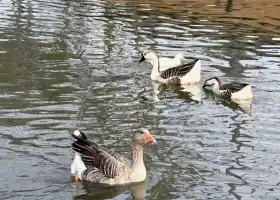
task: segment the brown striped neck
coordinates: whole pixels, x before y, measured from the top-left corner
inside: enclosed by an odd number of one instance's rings
[[[142,164],[143,162],[143,145],[138,144],[135,142],[133,142],[132,145],[131,160],[131,167],[136,166],[134,165]]]
[[[214,77],[214,78],[218,83],[218,88],[220,89],[222,85],[222,82],[220,78],[218,77]]]
[[[143,145],[133,142],[132,147],[132,158],[130,171],[129,176],[130,181],[133,182],[141,182],[145,180],[146,176],[146,170],[143,159]]]

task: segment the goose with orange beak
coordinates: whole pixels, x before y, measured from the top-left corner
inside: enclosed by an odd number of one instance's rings
[[[146,170],[143,159],[143,148],[146,143],[151,143],[155,144],[156,142],[155,138],[152,136],[148,130],[144,128],[141,128],[134,132],[131,139],[132,144],[131,161],[119,154],[115,152],[97,144],[94,142],[89,140],[84,133],[79,130],[75,130],[72,136],[75,140],[72,144],[72,149],[76,152],[73,164],[71,166],[71,173],[75,178],[76,182],[79,180],[84,180],[96,183],[104,184],[109,185],[121,185],[130,183],[141,182],[146,179]]]

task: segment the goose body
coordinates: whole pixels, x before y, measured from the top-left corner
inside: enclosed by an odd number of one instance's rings
[[[218,77],[214,77],[206,80],[203,86],[203,88],[209,91],[211,91],[220,96],[223,97],[234,99],[252,99],[253,97],[253,95],[251,89],[251,85],[247,83],[237,83],[237,82],[226,84],[222,84],[220,79]]]
[[[161,72],[169,68],[177,66],[182,64],[184,60],[184,57],[182,53],[177,53],[179,54],[176,54],[174,58],[160,57],[159,58],[159,66],[160,72]],[[153,65],[153,64],[152,60],[147,61],[152,65]]]
[[[146,170],[143,159],[143,147],[145,143],[156,143],[156,141],[151,135],[147,129],[142,128],[136,131],[132,136],[132,152],[131,154],[132,160],[130,161],[121,155],[110,150],[104,147],[97,145],[95,142],[88,140],[84,133],[78,130],[74,131],[72,137],[76,140],[72,144],[72,149],[76,152],[74,160],[71,166],[71,172],[74,177],[75,175],[75,180],[84,180],[96,183],[104,184],[109,185],[119,185],[144,181],[146,178]]]
[[[201,68],[201,61],[198,59],[192,61],[186,64],[181,64],[177,66],[169,68],[165,70],[161,71],[160,68],[159,61],[160,63],[158,56],[152,51],[147,51],[143,52],[142,57],[139,63],[144,61],[145,60],[146,60],[152,64],[153,68],[151,74],[151,79],[158,82],[163,83],[174,84],[179,85],[190,84],[195,83],[200,81],[201,75],[200,76]]]

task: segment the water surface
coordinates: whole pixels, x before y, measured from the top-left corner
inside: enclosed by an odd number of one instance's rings
[[[280,2],[276,0],[247,1],[235,0],[222,1],[218,0],[132,1],[72,1],[50,0],[18,1],[2,0],[0,4],[0,105],[1,109],[0,132],[0,179],[1,183],[0,192],[3,199],[157,199],[267,199],[280,199],[280,145],[279,69],[280,63],[280,18],[279,14]],[[148,128],[155,136],[158,142],[157,146],[146,146],[145,155],[148,177],[146,182],[129,187],[105,188],[89,184],[74,184],[70,174],[70,167],[73,157],[70,133],[77,128],[87,133],[92,139],[130,157],[130,131],[142,126]],[[203,64],[201,85],[206,78],[220,75],[225,82],[237,80],[252,83],[254,98],[252,104],[245,108],[213,97],[209,94],[194,87],[183,90],[174,90],[159,86],[157,101],[151,102],[155,98],[153,85],[150,79],[150,65],[139,65],[140,53],[145,48],[152,49],[162,56],[172,57],[182,51],[187,59],[200,58]],[[142,96],[149,98],[149,102],[141,101]]]

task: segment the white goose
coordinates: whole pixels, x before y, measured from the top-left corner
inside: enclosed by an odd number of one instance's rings
[[[119,185],[144,181],[146,178],[146,170],[143,159],[143,146],[147,143],[156,143],[156,141],[151,135],[147,129],[139,128],[132,136],[132,145],[131,162],[127,159],[119,154],[112,151],[104,147],[99,146],[95,142],[88,140],[85,134],[79,130],[75,130],[72,136],[75,140],[72,144],[73,149],[76,153],[73,163],[71,166],[71,172],[77,182],[79,180],[84,180],[96,183],[111,185]]]
[[[153,67],[151,75],[151,79],[155,81],[157,81],[161,83],[168,83],[180,85],[189,84],[195,83],[200,81],[201,75],[200,76],[201,68],[201,62],[199,59],[193,60],[193,61],[186,64],[182,64],[165,70],[164,71],[160,71],[159,63],[159,59],[157,55],[152,51],[144,51],[140,60],[139,63],[145,61],[151,62]]]
[[[207,79],[204,84],[203,87],[206,90],[214,92],[215,94],[220,96],[223,97],[234,99],[252,99],[253,97],[253,95],[251,89],[251,85],[247,83],[236,83],[222,84],[221,80],[217,77],[212,77],[214,78]]]

